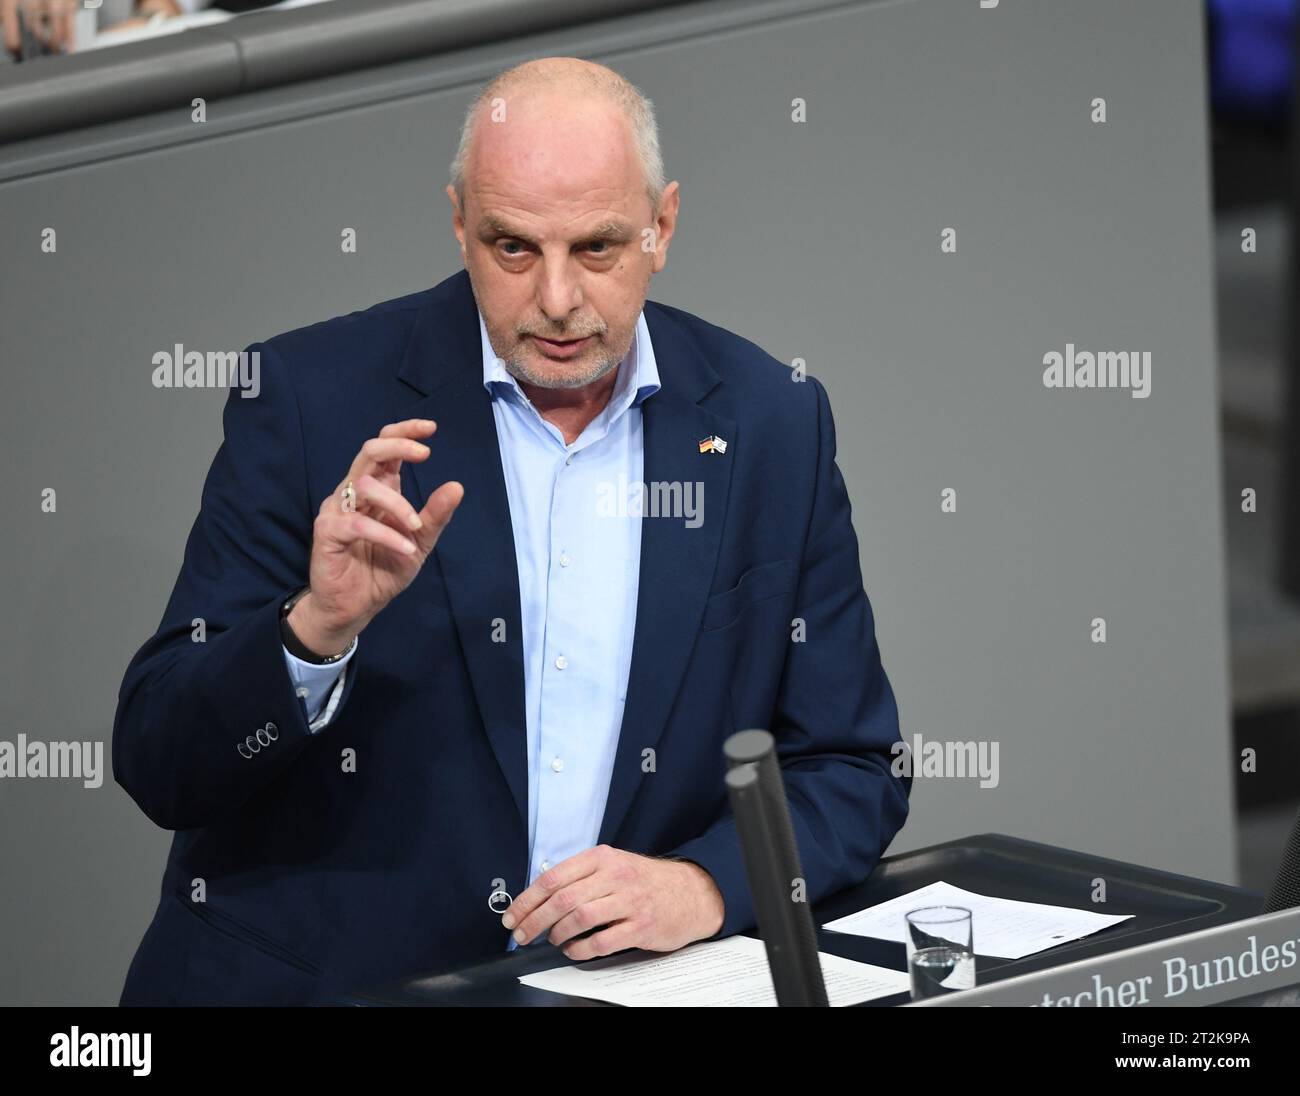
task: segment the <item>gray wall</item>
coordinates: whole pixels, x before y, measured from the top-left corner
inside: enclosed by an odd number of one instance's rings
[[[651,295],[746,335],[786,362],[800,356],[829,389],[884,660],[899,698],[905,736],[998,742],[1001,784],[917,778],[911,819],[892,851],[992,830],[1218,880],[1234,879],[1200,11],[1186,0],[1005,0],[992,12],[971,1],[804,3],[715,3],[213,103],[207,127],[191,126],[187,109],[0,149],[4,465],[14,478],[3,543],[7,614],[0,636],[0,738],[102,739],[106,766],[116,693],[127,660],[158,623],[219,437],[223,392],[154,390],[150,355],[173,346],[235,350],[258,338],[433,284],[459,266],[442,186],[469,91],[497,68],[532,55],[575,53],[612,63],[656,100],[670,175],[683,183],[681,228]],[[169,835],[154,828],[109,778],[98,790],[61,780],[0,781],[0,1003],[112,1002],[154,904]],[[1069,341],[1089,350],[1151,350],[1153,395],[1043,388],[1041,356]],[[342,227],[358,229],[360,253],[340,254]],[[40,254],[39,231],[57,228],[58,254]],[[1093,96],[1108,99],[1108,124],[1088,120]],[[1107,618],[1108,643],[1089,642],[1092,617]],[[958,229],[958,253],[940,254],[940,231]],[[57,488],[57,514],[40,513],[42,487]],[[958,513],[940,513],[940,490],[957,489]],[[808,122],[789,121],[794,96],[808,100]]]

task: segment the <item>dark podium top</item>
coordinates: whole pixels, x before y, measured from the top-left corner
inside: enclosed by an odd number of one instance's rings
[[[1131,919],[1084,938],[1015,961],[977,954],[977,974],[980,985],[1062,964],[1259,915],[1264,897],[1253,892],[998,834],[982,834],[882,859],[868,880],[813,906],[814,922],[819,925],[941,880],[969,890],[998,897],[1134,915]],[[604,1002],[552,993],[520,984],[518,976],[572,963],[561,951],[543,940],[498,958],[454,971],[417,974],[396,984],[366,988],[334,1003],[364,1006],[604,1006]],[[818,929],[819,948],[824,952],[901,971],[906,971],[905,945]],[[1106,904],[1091,903],[1094,879],[1106,880]],[[910,997],[903,993],[864,1003],[869,1006],[904,1004]]]

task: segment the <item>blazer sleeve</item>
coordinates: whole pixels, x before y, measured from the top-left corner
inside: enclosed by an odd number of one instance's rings
[[[301,417],[287,368],[270,344],[253,344],[247,351],[258,365],[256,388],[232,387],[223,410],[224,437],[205,478],[199,512],[186,543],[183,562],[158,630],[138,651],[127,668],[119,694],[112,739],[113,776],[155,824],[171,830],[204,826],[233,811],[284,772],[313,740],[306,709],[287,668],[279,628],[279,610],[284,597],[307,581],[315,514],[309,497]],[[358,669],[348,666],[335,712],[345,703]]]
[[[852,525],[849,498],[836,461],[835,429],[826,391],[815,378],[808,377],[814,387],[819,445],[813,507],[799,575],[794,615],[806,621],[805,641],[789,645],[770,731],[775,738],[808,900],[810,904],[867,878],[908,814],[911,777],[893,773],[893,744],[901,741],[896,700],[881,661],[870,603],[862,582],[857,538]],[[724,923],[714,939],[754,927],[755,915],[734,820],[729,810],[703,834],[668,854],[696,863],[712,875],[725,903]]]

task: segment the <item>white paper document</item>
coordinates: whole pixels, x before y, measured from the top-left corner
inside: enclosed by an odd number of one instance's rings
[[[675,952],[652,956],[621,956],[519,976],[520,983],[558,993],[606,1001],[625,1006],[773,1006],[777,1004],[763,941],[743,936],[732,937],[689,945]],[[823,953],[819,954],[830,1006],[843,1006],[909,991],[908,974]]]
[[[917,908],[940,905],[965,907],[971,910],[974,951],[976,955],[1016,959],[1089,935],[1135,916],[1130,914],[1102,914],[1086,910],[985,896],[940,881],[910,893],[827,923],[821,927],[833,931],[906,943],[905,914]]]

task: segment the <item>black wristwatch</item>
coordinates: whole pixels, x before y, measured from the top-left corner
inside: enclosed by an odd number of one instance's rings
[[[295,605],[310,589],[309,585],[304,585],[292,593],[282,604],[279,617],[280,631],[283,644],[290,653],[303,661],[318,665],[329,665],[342,659],[352,650],[356,643],[356,636],[348,648],[336,655],[320,656],[305,647],[293,631],[288,622],[288,616]]]

